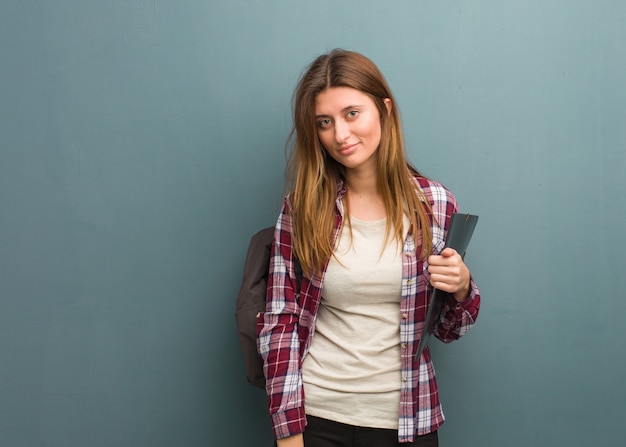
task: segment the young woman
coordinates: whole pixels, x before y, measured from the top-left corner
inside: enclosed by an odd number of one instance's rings
[[[277,223],[271,260],[267,308],[258,320],[258,347],[264,363],[270,414],[278,447],[396,446],[400,445],[437,446],[437,430],[444,421],[434,371],[428,349],[415,361],[415,355],[424,324],[428,300],[433,286],[449,294],[434,335],[446,343],[457,339],[467,332],[478,317],[480,294],[461,256],[452,249],[443,247],[452,214],[458,211],[455,198],[444,186],[419,174],[406,160],[397,105],[384,78],[372,61],[355,52],[336,50],[315,59],[303,76],[295,92],[293,146],[290,168],[295,179],[292,193],[286,197]],[[300,291],[295,289],[294,259],[300,260],[304,275]]]

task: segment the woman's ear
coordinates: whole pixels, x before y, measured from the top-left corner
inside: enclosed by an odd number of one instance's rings
[[[392,107],[392,103],[390,98],[385,98],[383,101],[387,109],[388,115],[391,113]]]

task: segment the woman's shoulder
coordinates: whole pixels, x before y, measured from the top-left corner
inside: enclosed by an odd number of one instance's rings
[[[443,184],[435,180],[419,175],[414,175],[413,177],[418,187],[432,204],[443,202],[451,202],[456,203],[456,200],[452,192]]]

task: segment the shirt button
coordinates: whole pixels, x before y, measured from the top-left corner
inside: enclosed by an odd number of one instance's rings
[[[407,378],[404,376],[403,375],[402,380],[403,382],[407,382]]]
[[[401,346],[402,349],[406,349],[407,348],[407,344],[406,343],[402,343]]]
[[[408,314],[407,313],[403,313],[402,315],[402,319],[406,319],[405,320],[408,318]]]
[[[412,279],[407,279],[407,285],[413,284],[412,283]]]

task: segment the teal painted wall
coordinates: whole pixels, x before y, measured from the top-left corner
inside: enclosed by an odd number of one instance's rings
[[[483,293],[483,309],[477,326],[459,343],[433,346],[447,422],[441,432],[442,445],[488,446],[617,446],[626,438],[626,307],[623,227],[626,216],[626,3],[618,0],[442,1],[426,0],[313,2],[277,1],[125,0],[5,0],[0,3],[0,447],[271,445],[263,393],[245,384],[232,313],[248,238],[254,231],[275,221],[283,191],[284,144],[290,126],[290,95],[302,69],[315,55],[335,47],[354,49],[372,57],[387,76],[402,111],[411,160],[427,174],[447,184],[456,194],[464,210],[481,216],[467,259]]]

